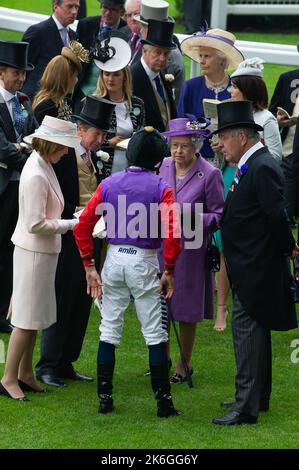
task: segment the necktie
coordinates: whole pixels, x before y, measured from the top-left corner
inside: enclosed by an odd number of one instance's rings
[[[101,32],[102,39],[107,39],[109,36],[111,31],[111,27],[110,27],[106,25],[104,25]]]
[[[238,168],[240,167],[238,167],[235,174],[234,181],[237,186],[238,184],[240,179],[241,173],[240,169]]]
[[[133,32],[133,37],[131,39],[131,49],[133,54],[134,54],[136,50],[137,42],[139,38],[138,34],[134,33]]]
[[[165,105],[166,101],[166,100],[163,87],[159,77],[159,75],[158,75],[154,78],[154,82],[155,80],[157,90],[161,98]]]
[[[62,39],[64,45],[67,47],[69,46],[68,35],[68,29],[66,28],[62,28],[63,29],[60,29],[61,40]]]
[[[90,159],[89,152],[86,152],[82,154],[81,157],[85,163],[88,167],[90,170],[92,167],[92,163]]]
[[[18,96],[14,96],[11,101],[12,103],[12,109],[14,121],[15,128],[19,135],[21,135],[23,131],[24,127],[25,118],[22,112],[21,106],[17,97]]]

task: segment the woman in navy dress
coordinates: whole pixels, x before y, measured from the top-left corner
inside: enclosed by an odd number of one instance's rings
[[[203,103],[203,98],[214,99],[221,101],[231,98],[230,91],[231,84],[230,79],[227,73],[227,69],[235,69],[243,59],[243,55],[234,45],[236,37],[231,33],[220,29],[211,29],[204,32],[199,32],[194,34],[182,42],[181,46],[183,53],[195,61],[200,64],[202,75],[186,81],[183,87],[178,108],[179,117],[183,117],[187,114],[192,114],[198,117],[204,116]],[[206,141],[201,151],[202,155],[205,159],[214,160],[214,153],[209,142]]]

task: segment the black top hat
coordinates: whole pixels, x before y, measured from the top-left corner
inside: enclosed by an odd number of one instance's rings
[[[123,8],[125,3],[125,0],[98,0],[100,3],[102,7],[104,4],[107,5],[114,7],[116,6],[117,7]]]
[[[34,66],[28,62],[28,58],[29,44],[28,42],[24,42],[8,41],[0,40],[0,65],[7,66],[27,71],[30,71],[34,69]]]
[[[227,101],[229,102],[224,102],[217,105],[218,121],[218,129],[212,133],[216,134],[224,129],[238,127],[251,127],[259,131],[263,131],[263,127],[255,123],[253,115],[253,107],[251,101]]]
[[[79,115],[73,115],[74,118],[79,120],[87,124],[92,127],[100,129],[104,131],[108,131],[110,127],[111,116],[113,111],[115,107],[115,104],[108,100],[91,95],[87,95],[84,105]]]
[[[170,49],[174,49],[177,47],[173,40],[173,32],[175,23],[172,21],[161,21],[152,19],[148,19],[148,31],[146,40],[141,40],[141,43],[164,48]]]
[[[163,159],[169,155],[169,149],[167,141],[159,132],[152,127],[148,126],[140,130],[133,135],[129,142],[126,156],[130,165],[145,168],[153,171],[157,165],[162,162]]]

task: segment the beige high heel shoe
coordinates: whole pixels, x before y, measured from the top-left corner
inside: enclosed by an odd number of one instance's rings
[[[218,304],[217,307],[217,319],[213,329],[218,332],[221,332],[225,330],[227,325],[226,324],[227,317],[229,313],[228,309],[226,304]]]

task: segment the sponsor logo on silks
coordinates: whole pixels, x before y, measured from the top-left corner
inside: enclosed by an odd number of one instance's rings
[[[132,248],[126,248],[120,247],[118,251],[119,253],[123,253],[133,255],[137,255],[137,250]]]

